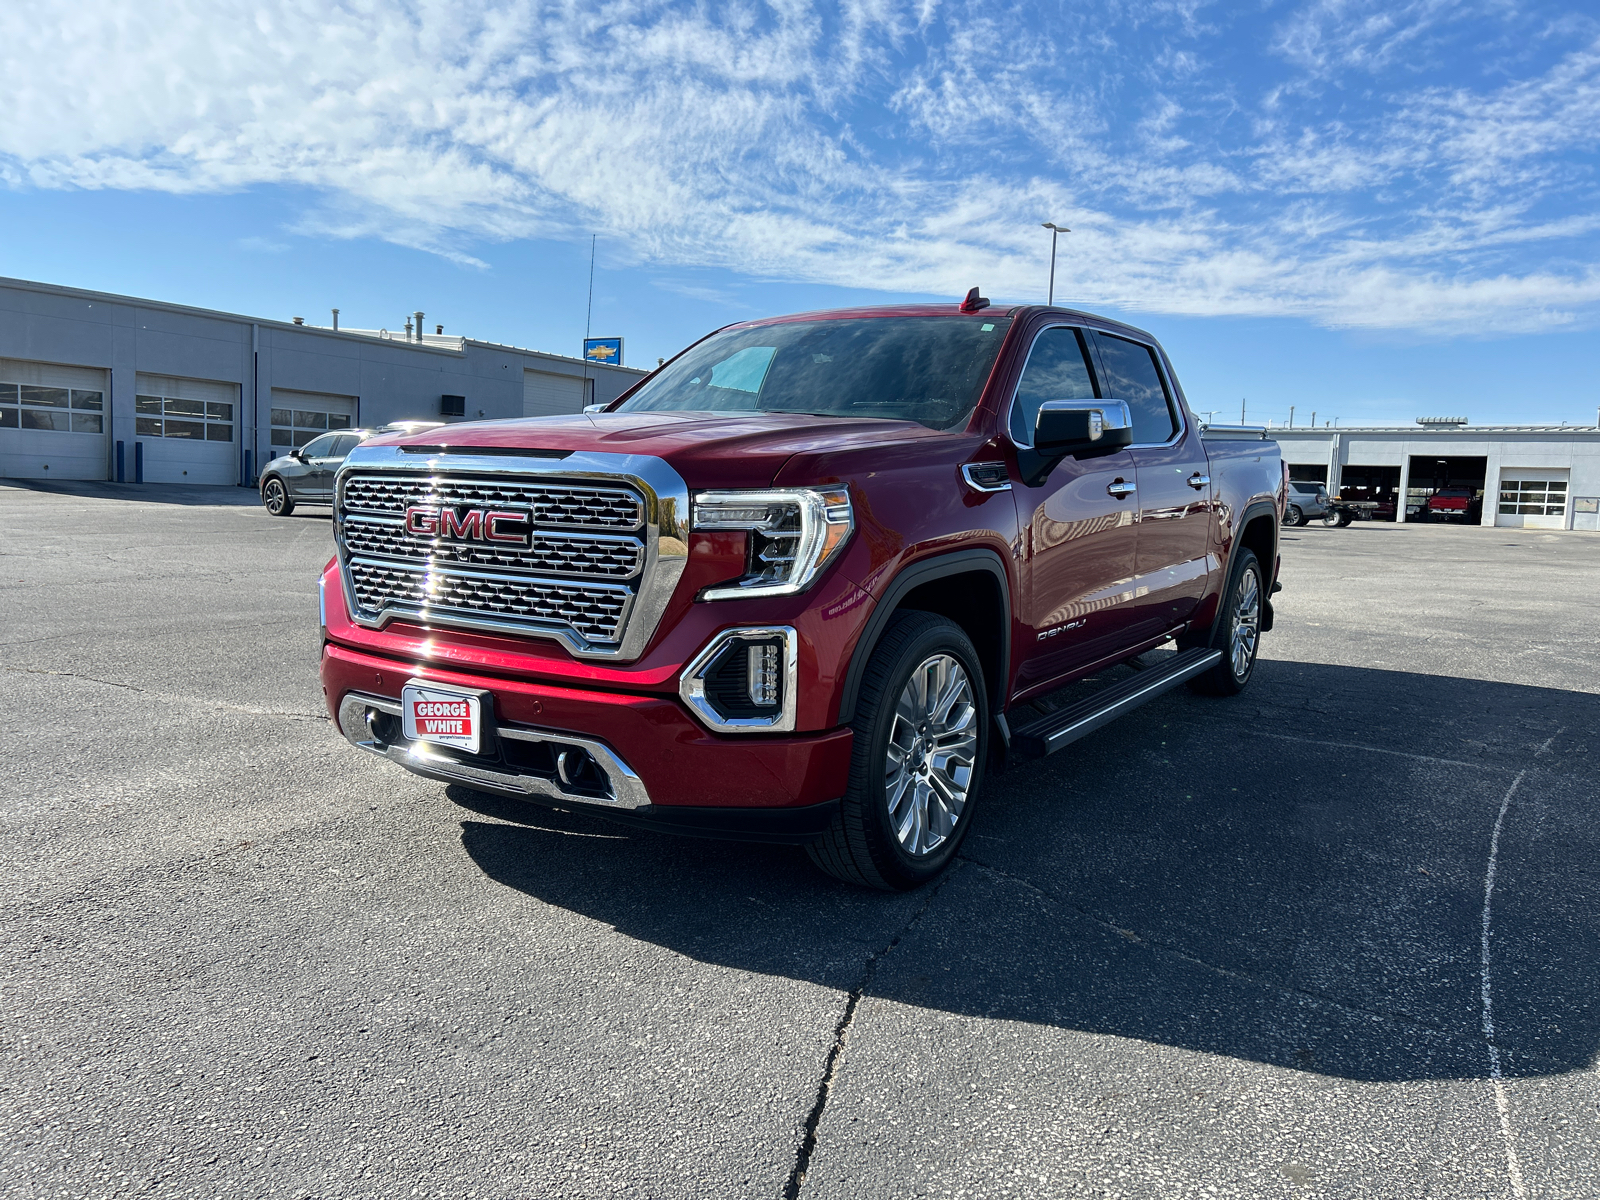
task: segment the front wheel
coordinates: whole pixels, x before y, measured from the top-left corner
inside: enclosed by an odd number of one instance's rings
[[[849,783],[833,823],[820,840],[807,847],[810,857],[821,869],[846,882],[887,890],[910,890],[936,877],[954,858],[969,829],[987,750],[989,713],[981,668],[971,642],[956,623],[935,614],[910,611],[897,614],[874,650],[863,679],[852,727],[855,733]]]
[[[276,516],[288,516],[294,511],[294,504],[283,481],[276,476],[271,476],[262,485],[262,501],[269,514]]]
[[[1330,528],[1349,523],[1343,519],[1339,511],[1332,509],[1328,509],[1324,513],[1321,519],[1324,527]]]
[[[1190,683],[1195,690],[1214,695],[1234,695],[1244,690],[1252,675],[1258,652],[1264,593],[1262,573],[1258,559],[1252,551],[1241,548],[1228,586],[1222,598],[1210,645],[1224,653],[1221,661]]]

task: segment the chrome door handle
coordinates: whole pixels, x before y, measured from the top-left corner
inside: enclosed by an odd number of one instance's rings
[[[1125,498],[1136,491],[1136,485],[1132,483],[1119,479],[1108,485],[1107,490],[1108,494],[1119,499]]]
[[[1188,478],[1187,483],[1193,488],[1199,490],[1209,486],[1210,482],[1209,475],[1197,472]]]

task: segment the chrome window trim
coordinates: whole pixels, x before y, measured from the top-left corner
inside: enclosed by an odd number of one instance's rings
[[[1153,351],[1159,377],[1165,389],[1169,402],[1174,404],[1178,419],[1178,431],[1168,440],[1155,443],[1134,443],[1124,449],[1128,451],[1149,448],[1170,448],[1181,442],[1188,432],[1185,405],[1178,400],[1176,389],[1165,368],[1164,355],[1159,347],[1122,334],[1098,329],[1094,326],[1067,322],[1060,322],[1043,326],[1035,334],[1002,420],[1000,432],[1021,449],[1033,449],[1031,441],[1024,443],[1017,440],[1011,430],[1011,417],[1017,402],[1017,394],[1037,343],[1044,333],[1054,329],[1068,328],[1078,331],[1102,332],[1147,348]],[[1090,361],[1098,391],[1102,386],[1099,366]],[[1111,396],[1101,396],[1094,399],[1118,399]]]
[[[679,695],[701,722],[716,732],[746,733],[765,732],[793,732],[796,723],[798,638],[796,630],[788,626],[750,626],[725,629],[716,634],[684,669],[680,678]],[[705,695],[703,678],[700,674],[713,660],[729,640],[781,637],[785,643],[783,701],[780,711],[772,717],[724,719],[711,705]]]
[[[379,629],[398,619],[430,628],[438,626],[557,641],[577,658],[636,661],[654,635],[687,564],[690,508],[688,487],[670,464],[655,456],[578,451],[563,458],[471,453],[413,453],[398,446],[356,446],[339,467],[334,492],[334,532],[346,605],[353,621],[365,627]],[[344,485],[350,474],[368,471],[423,477],[431,475],[533,477],[552,484],[626,486],[638,493],[644,504],[644,560],[631,606],[623,618],[623,639],[616,645],[595,644],[569,628],[542,628],[526,622],[427,609],[413,605],[388,604],[371,620],[358,615],[349,566],[353,556],[343,541]],[[587,585],[606,587],[608,580],[577,576]],[[568,586],[574,577],[550,577],[548,582]],[[543,576],[507,574],[500,578],[539,579]],[[390,568],[392,561],[373,559]]]

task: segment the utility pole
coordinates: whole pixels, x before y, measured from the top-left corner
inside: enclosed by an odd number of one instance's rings
[[[1294,425],[1295,406],[1291,406],[1289,412],[1288,427],[1292,429]]]
[[[1312,429],[1314,429],[1317,415],[1315,409],[1312,414],[1311,419],[1310,425]]]
[[[1246,420],[1246,402],[1245,398],[1241,398],[1241,408],[1240,425],[1244,425]]]

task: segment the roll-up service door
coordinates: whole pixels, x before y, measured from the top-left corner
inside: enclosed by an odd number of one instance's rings
[[[567,415],[581,412],[584,404],[584,381],[582,376],[570,376],[524,369],[524,416]]]
[[[328,431],[350,428],[354,425],[357,413],[357,398],[333,394],[315,393],[274,388],[271,392],[270,431],[270,456],[277,457],[304,446],[313,439]]]
[[[142,373],[136,374],[135,439],[143,444],[145,482],[227,485],[237,483],[240,469],[238,452],[239,384],[182,378]]]
[[[108,378],[105,370],[0,358],[0,477],[102,480],[108,479],[110,415]]]

